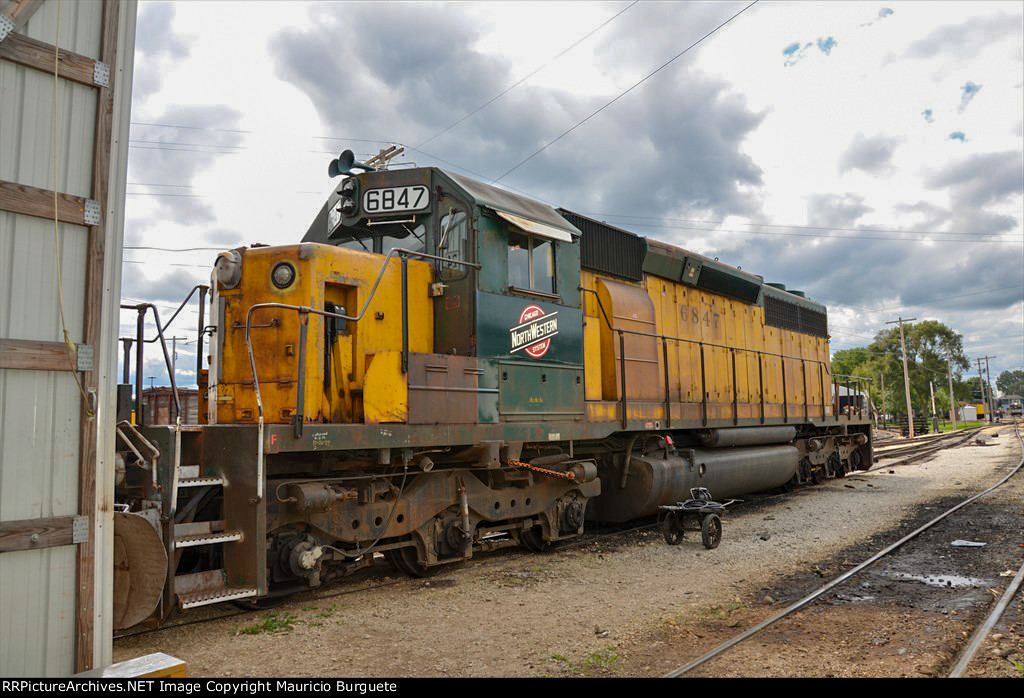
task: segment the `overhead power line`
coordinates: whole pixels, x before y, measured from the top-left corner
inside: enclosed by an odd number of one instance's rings
[[[560,58],[591,36],[636,5],[639,0],[635,0],[610,18],[606,20],[568,46],[555,56],[493,97],[466,114],[450,125],[420,143],[416,147],[421,147],[451,130],[499,99]]]
[[[829,239],[846,239],[906,242],[997,243],[1018,242],[1017,236],[999,238],[977,237],[966,238],[938,237],[965,234],[954,231],[922,231],[875,227],[865,228],[832,227],[777,223],[736,223],[739,225],[806,230],[838,230],[846,232],[888,232],[930,237],[918,237],[896,238],[880,236],[850,235],[831,235],[778,231],[739,230],[728,228],[708,228],[689,226],[671,226],[630,222],[625,224],[634,227],[714,233],[750,234]],[[438,162],[482,179],[488,179],[489,176],[416,147],[407,145],[398,140],[374,140],[327,136],[313,136],[312,139],[345,142],[391,143],[402,145],[408,150],[417,152]],[[672,222],[676,221],[706,223],[712,222],[695,219],[681,219],[598,213],[582,214],[594,217],[626,218]],[[555,207],[560,206],[534,193],[502,183],[503,187]],[[172,128],[202,129],[217,132],[236,132],[231,130],[208,127],[197,127],[173,124],[150,124],[145,125]],[[160,197],[202,197],[205,195],[175,195],[170,193],[148,192],[131,192],[131,194]],[[312,151],[308,152],[329,154],[334,151]],[[228,154],[236,151],[215,151],[221,154]],[[152,185],[186,187],[190,185]],[[715,221],[716,226],[722,221]]]
[[[823,301],[824,304],[831,307],[838,306],[844,306],[848,308],[863,310],[870,312],[878,312],[895,311],[912,308],[920,307],[948,300],[990,293],[1017,288],[1024,288],[1024,284],[1010,285],[950,296],[940,298],[936,298],[900,306],[874,307],[862,305],[850,305],[842,303],[838,301]]]
[[[828,235],[820,233],[808,233],[773,231],[743,230],[723,228],[702,228],[691,226],[669,225],[646,223],[631,223],[631,227],[694,231],[708,233],[729,233],[753,235],[764,235],[782,237],[793,237],[827,239],[866,240],[872,240],[906,242],[924,242],[1001,243],[1016,242],[1016,240],[993,239],[987,238],[950,238],[926,237],[906,237],[897,237],[854,235]]]
[[[727,224],[776,228],[791,228],[830,231],[865,232],[891,233],[937,235],[965,235],[969,233],[954,231],[913,230],[904,228],[892,228],[873,226],[852,227],[834,226],[820,226],[786,223],[735,222]],[[668,222],[696,223],[708,225],[724,225],[728,222],[723,220],[683,219],[620,214],[594,213],[582,213],[581,215],[597,218],[615,218],[649,220]],[[628,222],[621,225],[643,225]],[[988,233],[984,235],[1000,235],[997,233]]]
[[[495,179],[491,180],[492,184],[496,183],[515,171],[552,145],[577,129],[641,85],[682,56],[727,25],[756,4],[760,0],[754,0],[747,5],[658,67],[612,99],[541,147]]]

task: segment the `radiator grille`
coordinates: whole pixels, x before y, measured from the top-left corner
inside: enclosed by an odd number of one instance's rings
[[[581,231],[580,252],[582,268],[624,278],[634,281],[641,281],[643,277],[643,265],[646,249],[644,238],[631,233],[564,209],[557,209],[561,215]]]
[[[814,336],[827,337],[827,315],[765,294],[765,324],[776,327]]]

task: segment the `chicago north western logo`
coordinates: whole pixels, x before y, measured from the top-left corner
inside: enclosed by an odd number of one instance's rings
[[[557,317],[557,312],[547,314],[539,307],[535,305],[529,305],[522,311],[518,325],[510,329],[511,353],[523,350],[530,356],[534,358],[542,358],[547,352],[551,343],[551,337],[558,334]]]

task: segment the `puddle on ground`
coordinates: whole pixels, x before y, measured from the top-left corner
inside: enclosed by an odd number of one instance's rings
[[[986,581],[982,579],[956,575],[920,575],[898,572],[894,572],[883,575],[891,578],[904,581],[917,581],[934,587],[955,588],[969,588],[982,587],[986,586]]]
[[[855,603],[865,603],[870,602],[876,599],[876,596],[871,595],[845,594],[841,593],[834,596],[836,602]]]

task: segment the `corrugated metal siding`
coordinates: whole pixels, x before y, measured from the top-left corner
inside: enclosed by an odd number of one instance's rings
[[[80,393],[71,373],[0,369],[0,521],[78,514]],[[76,606],[76,549],[72,546],[0,554],[0,676],[67,676],[74,671]],[[61,341],[62,337],[56,286],[56,254],[52,221],[0,211],[0,338]],[[52,157],[53,76],[0,60],[0,178],[45,189],[54,189]],[[97,91],[62,79],[58,84],[57,191],[84,197],[92,197],[92,164]],[[106,227],[107,257],[104,279],[104,342],[114,344],[97,357],[101,383],[99,424],[108,401],[103,388],[116,371],[117,298],[119,293],[125,159],[115,142],[111,168],[122,172],[111,181],[111,207],[119,212]],[[59,228],[64,315],[72,341],[82,342],[87,228],[62,223]],[[102,2],[63,2],[60,11],[60,48],[98,59],[101,37]],[[119,61],[127,61],[127,84],[115,92],[115,138],[126,153],[130,93],[136,8],[134,2],[122,4]],[[96,550],[97,611],[109,616],[112,563],[109,524]],[[101,526],[109,521],[112,485],[112,441],[101,428],[98,491]],[[56,39],[57,2],[48,0],[34,14],[21,33],[52,45]],[[110,660],[110,621],[97,618],[95,658]]]

